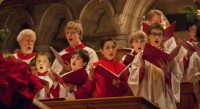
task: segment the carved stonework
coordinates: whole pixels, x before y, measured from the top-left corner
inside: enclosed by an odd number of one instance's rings
[[[101,0],[0,0],[0,27],[7,26],[11,30],[11,34],[5,42],[3,49],[10,51],[14,50],[17,44],[16,37],[20,30],[26,27],[30,27],[35,31],[37,35],[36,50],[39,51],[43,49],[47,49],[49,45],[51,45],[58,50],[60,50],[67,46],[68,46],[64,33],[63,29],[66,23],[70,20],[80,20],[83,26],[84,36],[83,42],[97,49],[99,45],[98,42],[104,37],[115,37],[120,45],[120,47],[128,47],[129,45],[127,42],[129,38],[129,35],[139,29],[142,18],[143,15],[147,12],[157,3],[164,2],[160,0]],[[191,3],[196,3],[198,6],[199,0],[195,0]],[[172,7],[170,4],[164,7]],[[169,9],[173,11],[173,8]],[[171,1],[164,1],[169,2]]]
[[[119,15],[115,15],[112,19],[113,28],[114,26],[115,28],[116,29],[118,34],[122,34],[124,32],[125,28],[125,22],[124,22],[126,18],[127,17],[123,14],[117,14]]]

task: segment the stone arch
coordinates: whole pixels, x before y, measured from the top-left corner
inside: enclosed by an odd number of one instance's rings
[[[143,0],[127,0],[126,2],[123,10],[122,13],[115,17],[115,19],[114,23],[119,30],[119,36],[116,38],[121,39],[117,42],[124,46],[119,46],[122,47],[128,47],[129,45],[129,43],[127,43],[129,38],[129,35],[139,29],[141,21],[145,12],[146,12],[155,1],[156,0],[147,0],[149,1]]]
[[[111,33],[115,31],[113,26],[112,25],[112,18],[115,14],[114,8],[113,7],[109,0],[105,0],[100,2],[97,1],[99,0],[90,0],[84,7],[81,12],[80,15],[80,20],[83,26],[84,34],[84,36],[91,37],[96,36],[109,35],[109,33]],[[107,30],[109,31],[104,31]],[[105,29],[106,28],[108,29]]]
[[[43,50],[49,50],[49,46],[53,44],[54,45],[56,46],[56,41],[52,39],[59,39],[57,40],[65,39],[64,34],[64,26],[66,23],[68,21],[73,19],[72,14],[70,10],[67,5],[61,4],[53,4],[47,8],[42,16],[39,26],[38,31],[40,38],[40,40],[37,40],[38,45],[37,45],[36,49]],[[59,45],[55,48],[61,48]]]
[[[144,14],[152,5],[155,1],[156,0],[147,0],[149,1],[143,0],[127,0],[127,2],[126,3],[123,11],[122,14],[124,17],[123,22],[124,20],[123,24],[123,28],[122,29],[123,33],[130,34],[135,31],[139,29],[141,20],[142,20]]]
[[[13,10],[13,12],[9,14],[9,16],[5,19],[4,23],[4,27],[5,26],[9,28],[11,32],[7,38],[5,40],[3,44],[2,49],[4,51],[6,50],[8,52],[14,51],[18,45],[16,38],[19,33],[22,29],[29,28],[33,29],[34,21],[34,20],[29,12],[25,10],[23,10],[19,12],[17,12]]]

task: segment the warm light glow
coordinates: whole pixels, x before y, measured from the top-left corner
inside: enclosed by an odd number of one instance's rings
[[[3,1],[5,0],[0,0],[0,5]]]
[[[200,20],[200,10],[198,8],[197,12],[197,16],[196,14],[198,20]]]

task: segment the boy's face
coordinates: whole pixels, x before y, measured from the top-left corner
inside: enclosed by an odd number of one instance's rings
[[[108,41],[104,43],[103,49],[100,49],[101,54],[103,54],[104,58],[106,58],[108,60],[113,60],[115,56],[117,51],[116,46],[114,42],[115,41]]]
[[[28,54],[32,53],[34,47],[35,41],[31,35],[27,36],[24,36],[20,42],[19,43],[20,46],[23,53]]]
[[[196,35],[197,27],[196,25],[192,25],[191,27],[190,25],[188,32],[189,30],[189,38],[194,39],[195,39]]]
[[[71,46],[75,45],[79,40],[80,42],[80,36],[77,32],[76,30],[72,29],[67,29],[66,31],[66,35],[65,33],[68,43],[69,41],[70,46]]]
[[[71,59],[70,62],[72,69],[73,70],[77,70],[85,66],[86,66],[87,63],[83,61],[83,59],[78,55],[80,54],[74,54]]]
[[[50,68],[50,63],[47,56],[45,55],[38,55],[36,59],[36,67],[38,72],[43,73],[47,71],[48,71],[49,66]]]
[[[150,34],[149,35],[149,40],[151,45],[157,48],[160,48],[162,44],[164,39],[163,35],[163,31],[158,29],[152,29]]]
[[[134,50],[135,52],[136,50],[136,54],[137,53],[141,52],[144,48],[146,42],[145,39],[135,39],[134,41],[133,39],[132,46]]]

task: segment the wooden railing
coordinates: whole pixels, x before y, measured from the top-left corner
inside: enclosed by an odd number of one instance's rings
[[[180,103],[177,103],[177,109],[197,109],[197,103],[198,105],[196,98],[195,93],[194,95],[194,90],[193,83],[189,82],[182,82],[181,85],[181,94]]]
[[[40,101],[51,109],[159,109],[158,107],[149,101],[141,97],[127,96],[123,96],[125,97],[118,97],[100,98],[86,99],[82,99],[70,101],[64,100],[66,99],[48,100],[42,100]]]

